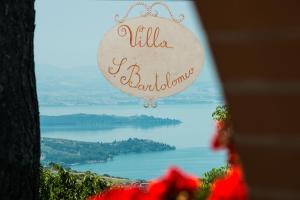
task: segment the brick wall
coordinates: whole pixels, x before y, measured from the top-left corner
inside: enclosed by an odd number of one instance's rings
[[[249,186],[251,199],[260,199],[264,200],[271,199],[300,199],[300,62],[300,1],[294,0],[228,0],[224,1],[208,0],[199,0],[195,3],[198,8],[201,20],[205,27],[217,66],[219,75],[222,82],[226,99],[231,108],[235,133],[235,139],[244,167],[247,181]]]

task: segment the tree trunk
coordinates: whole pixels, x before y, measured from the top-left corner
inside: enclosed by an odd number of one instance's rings
[[[34,0],[2,0],[0,6],[0,103],[0,199],[3,200],[7,199],[20,200],[24,199],[28,200],[33,199],[38,199],[39,179],[40,138],[39,121],[39,117],[34,68],[33,41],[35,24]]]

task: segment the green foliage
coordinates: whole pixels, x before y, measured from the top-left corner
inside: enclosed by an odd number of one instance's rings
[[[212,116],[214,120],[229,120],[230,118],[229,109],[227,105],[223,105],[223,106],[218,105],[216,108],[216,109],[212,114]]]
[[[97,194],[107,188],[111,187],[114,183],[106,179],[105,180],[103,176],[99,176],[90,172],[78,173],[64,168],[57,164],[51,163],[49,167],[40,167],[40,200],[86,200],[86,198],[92,195]],[[214,168],[210,171],[205,173],[201,180],[201,185],[198,190],[196,196],[196,200],[205,200],[209,196],[212,184],[216,178],[224,177],[228,168],[226,167],[222,167],[218,168]]]
[[[211,188],[212,184],[213,183],[215,179],[219,178],[224,177],[228,168],[226,167],[222,167],[218,168],[214,168],[210,171],[205,173],[203,177],[200,181],[201,181],[201,185],[198,191],[197,190],[197,195],[196,199],[199,200],[203,200],[207,199],[210,193]]]
[[[111,183],[101,177],[96,175],[89,172],[81,173],[76,173],[64,168],[57,164],[51,164],[50,167],[40,167],[40,199],[43,200],[85,200],[89,196],[96,194],[100,192],[111,185]]]

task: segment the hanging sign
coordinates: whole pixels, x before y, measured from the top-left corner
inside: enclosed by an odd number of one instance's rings
[[[98,52],[98,64],[104,76],[111,84],[127,94],[142,98],[146,101],[145,107],[151,106],[155,108],[155,102],[157,99],[173,95],[182,91],[192,84],[198,76],[203,64],[204,53],[197,39],[192,32],[179,23],[185,18],[182,14],[178,20],[174,17],[167,5],[161,2],[157,2],[149,6],[143,3],[136,4],[131,7],[123,19],[119,20],[116,14],[117,25],[106,33],[100,44]],[[137,5],[145,7],[146,12],[140,16],[129,20],[127,18],[131,9]],[[153,8],[158,5],[165,7],[171,15],[171,19],[159,17],[157,12],[153,13]]]

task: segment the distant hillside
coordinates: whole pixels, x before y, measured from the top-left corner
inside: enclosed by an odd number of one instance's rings
[[[41,147],[42,151],[41,162],[45,164],[51,162],[63,164],[68,165],[79,163],[100,162],[105,162],[109,160],[113,159],[113,157],[120,154],[137,153],[153,152],[175,150],[176,147],[165,144],[152,141],[151,140],[137,139],[136,138],[123,141],[116,141],[111,143],[87,142],[75,141],[71,140],[48,138],[41,138]]]
[[[62,130],[66,131],[68,130],[72,131],[81,130],[105,130],[119,128],[129,127],[145,129],[163,126],[172,126],[177,125],[181,123],[181,121],[175,119],[163,118],[159,118],[151,116],[144,115],[134,116],[126,116],[104,115],[82,114],[70,114],[72,115],[50,116],[41,116],[40,121],[41,119],[41,127],[42,131],[53,131]]]

